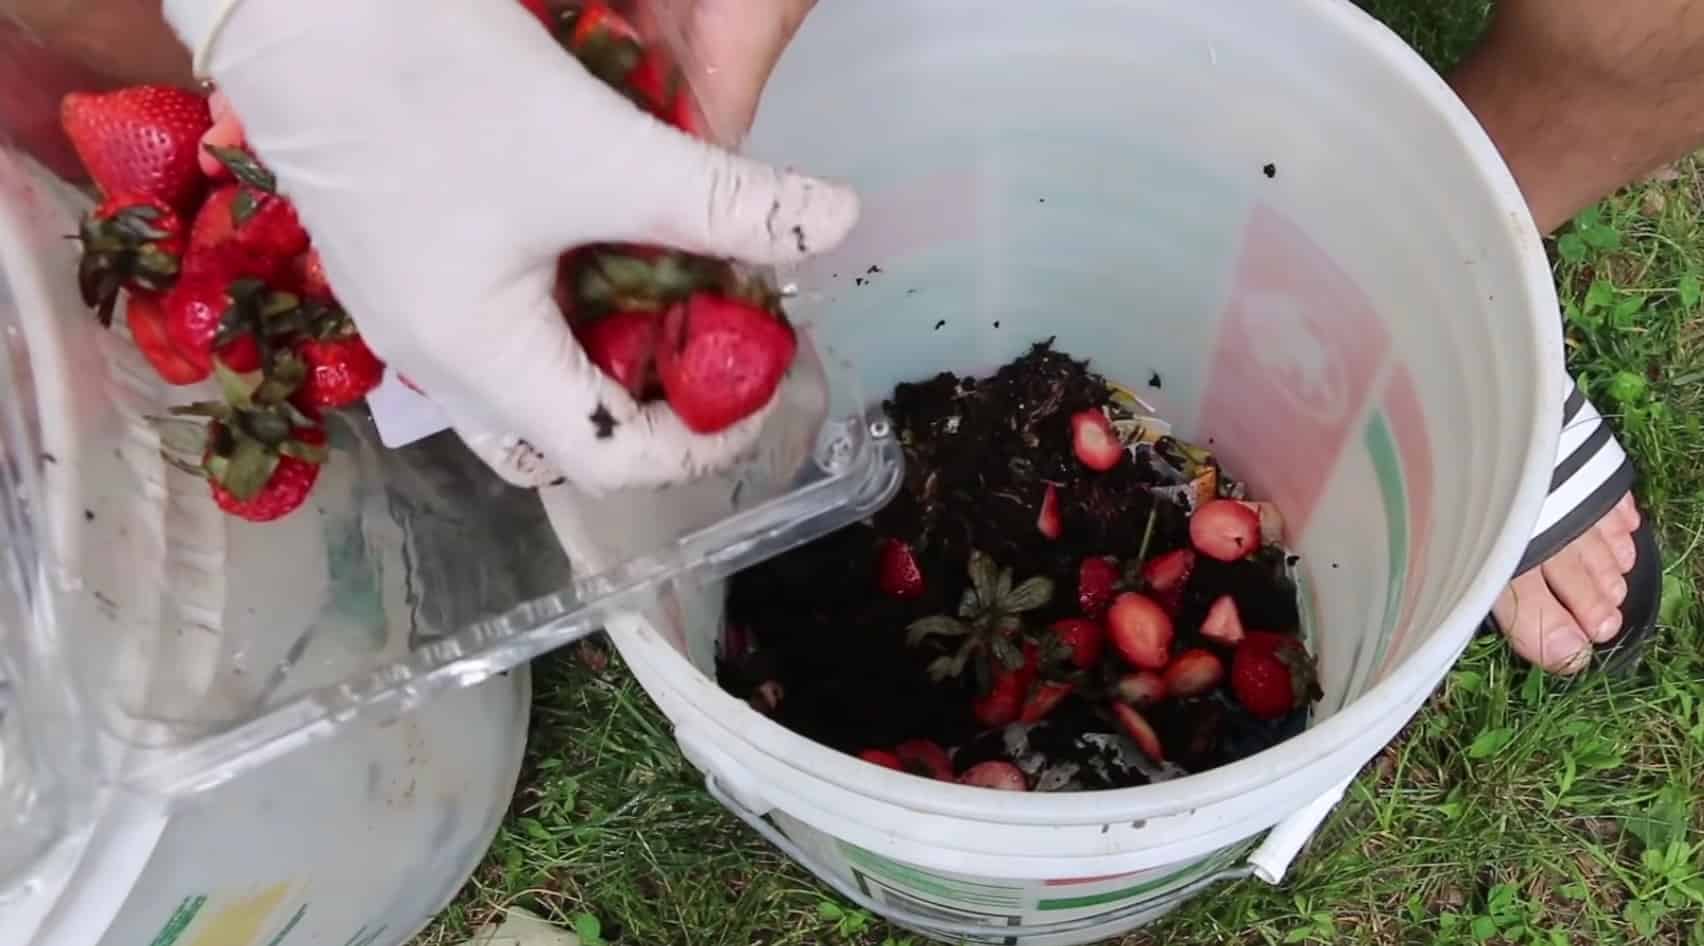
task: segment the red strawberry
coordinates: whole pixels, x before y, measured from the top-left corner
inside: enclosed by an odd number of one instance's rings
[[[216,188],[207,198],[195,218],[190,237],[191,253],[231,243],[261,259],[291,260],[308,250],[309,239],[292,206],[285,198],[242,184],[235,183]]]
[[[1053,483],[1047,483],[1037,519],[1037,529],[1046,538],[1056,540],[1062,533],[1062,524],[1057,490]]]
[[[1117,567],[1111,560],[1103,557],[1087,557],[1079,565],[1078,590],[1078,603],[1083,615],[1099,620],[1103,616],[1112,599],[1115,585],[1119,578]]]
[[[385,366],[370,350],[360,335],[352,332],[327,338],[305,337],[295,343],[294,350],[306,365],[307,375],[296,395],[297,403],[316,408],[335,409],[355,404],[382,383]]]
[[[952,781],[954,776],[952,765],[949,756],[937,743],[922,738],[902,742],[894,748],[893,753],[902,764],[905,771],[924,777],[944,781]]]
[[[181,270],[181,258],[186,247],[185,228],[178,213],[162,201],[153,198],[121,194],[107,198],[81,221],[78,237],[83,247],[78,270],[78,285],[85,304],[96,310],[103,326],[109,324],[120,287],[151,293],[163,292],[173,285]]]
[[[168,86],[143,85],[101,93],[70,93],[61,101],[61,125],[96,186],[107,196],[124,194],[157,199],[181,213],[192,209],[205,187],[197,158],[200,140],[212,123],[207,101],[193,92]]]
[[[673,100],[671,93],[671,64],[667,55],[660,47],[650,47],[643,52],[638,63],[625,79],[625,85],[647,109],[666,121]]]
[[[321,301],[329,301],[335,298],[325,273],[318,251],[311,248],[304,253],[295,258],[287,268],[289,285],[292,291],[305,298]]]
[[[321,463],[316,459],[307,459],[291,454],[277,455],[265,479],[257,485],[238,478],[236,459],[219,457],[217,442],[224,437],[222,424],[209,424],[211,439],[215,445],[205,462],[210,475],[213,498],[219,507],[229,514],[254,522],[270,522],[281,518],[303,505],[317,480]],[[324,447],[324,433],[316,428],[298,428],[292,435],[295,442],[311,449]]]
[[[876,572],[878,589],[888,596],[904,600],[916,599],[924,593],[925,587],[922,573],[910,546],[895,539],[883,540],[878,553]]]
[[[614,313],[575,327],[575,336],[594,364],[636,398],[647,388],[652,377],[660,320],[655,312],[630,311]]]
[[[895,753],[884,750],[870,749],[859,753],[858,757],[866,762],[898,771],[905,771],[903,764]]]
[[[1142,576],[1157,600],[1170,612],[1175,612],[1181,602],[1182,595],[1195,567],[1195,552],[1182,547],[1155,557],[1142,566]]]
[[[1172,619],[1153,599],[1139,593],[1127,592],[1115,599],[1108,613],[1107,628],[1111,642],[1126,662],[1137,669],[1162,670],[1170,661],[1170,649],[1174,634]]]
[[[1165,758],[1163,748],[1156,732],[1143,715],[1129,705],[1115,702],[1111,706],[1113,714],[1120,726],[1144,754],[1157,762],[1163,762]]]
[[[1121,677],[1116,686],[1118,698],[1136,707],[1143,707],[1159,703],[1166,699],[1168,692],[1163,678],[1155,672],[1144,670]]]
[[[1181,654],[1165,669],[1164,678],[1168,692],[1173,695],[1186,698],[1202,695],[1220,684],[1224,678],[1224,667],[1218,656],[1205,649],[1192,649]]]
[[[1092,470],[1104,472],[1117,466],[1126,453],[1106,415],[1101,410],[1091,409],[1075,413],[1070,420],[1074,454],[1080,462]]]
[[[990,789],[1021,792],[1028,791],[1028,784],[1023,772],[1011,763],[997,760],[980,763],[959,776],[958,781],[962,784]]]
[[[1101,625],[1091,620],[1080,618],[1062,619],[1052,625],[1052,631],[1069,652],[1071,661],[1078,669],[1091,669],[1099,660],[1103,650],[1105,632]]]
[[[718,432],[756,412],[770,401],[792,362],[798,344],[792,328],[764,310],[740,301],[700,292],[670,308],[664,318],[658,356],[658,373],[669,404],[690,430],[702,434]]]
[[[996,669],[991,689],[973,702],[973,714],[980,724],[988,728],[1004,727],[1017,720],[1020,716],[1034,677],[1033,665],[1027,663],[1024,668],[1014,671],[1003,668]]]
[[[1233,655],[1229,685],[1239,701],[1255,718],[1268,720],[1280,718],[1318,698],[1317,676],[1314,664],[1299,639],[1289,635],[1263,631],[1249,631]]]
[[[570,42],[572,48],[579,52],[588,42],[601,39],[614,39],[638,41],[639,37],[636,29],[601,0],[588,0],[580,10]]]
[[[264,293],[264,287],[256,280],[239,277],[218,266],[188,271],[164,300],[167,336],[183,357],[202,371],[210,371],[216,353],[233,372],[245,373],[260,369],[260,352],[253,327],[246,316],[247,306],[242,301]]]
[[[1025,723],[1034,723],[1046,718],[1073,690],[1073,685],[1068,683],[1042,682],[1035,686],[1024,703],[1020,712],[1019,721]]]
[[[170,385],[184,385],[196,383],[205,379],[210,372],[194,365],[177,352],[166,335],[164,309],[158,296],[133,292],[128,295],[126,306],[126,320],[133,340],[158,375]]]
[[[1255,552],[1260,546],[1260,519],[1256,512],[1239,501],[1219,499],[1207,503],[1196,510],[1190,520],[1190,535],[1192,544],[1201,553],[1223,562],[1234,562]]]
[[[1227,646],[1236,647],[1244,638],[1244,628],[1234,599],[1227,594],[1219,598],[1210,606],[1200,630],[1203,637]]]

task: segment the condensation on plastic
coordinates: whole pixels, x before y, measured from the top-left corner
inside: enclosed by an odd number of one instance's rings
[[[219,514],[201,482],[166,463],[167,452],[195,460],[197,431],[160,420],[170,406],[213,396],[211,388],[167,388],[154,377],[124,333],[122,310],[111,332],[100,328],[76,297],[74,230],[88,199],[10,149],[0,148],[0,323],[8,353],[0,402],[0,524],[4,530],[0,718],[0,892],[55,838],[75,830],[98,791],[115,788],[165,796],[199,791],[328,736],[354,720],[395,716],[445,688],[469,686],[595,630],[622,613],[700,612],[726,575],[873,513],[896,489],[901,459],[882,417],[869,411],[851,364],[811,343],[810,325],[801,325],[801,353],[754,455],[734,470],[677,488],[629,491],[589,500],[564,487],[522,492],[498,481],[449,433],[389,452],[363,412],[346,412],[327,425],[331,457],[307,506],[279,522],[258,526]]]

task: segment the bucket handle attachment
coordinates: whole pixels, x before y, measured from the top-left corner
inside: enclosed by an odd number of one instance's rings
[[[1295,859],[1320,828],[1326,818],[1341,800],[1355,777],[1351,776],[1308,805],[1277,824],[1270,830],[1260,846],[1251,853],[1248,859],[1253,875],[1266,884],[1275,886],[1281,883]]]
[[[1047,924],[1019,927],[1001,927],[978,924],[958,923],[920,914],[904,908],[880,903],[850,885],[836,873],[820,865],[772,823],[736,799],[724,789],[716,775],[705,774],[706,789],[713,799],[738,817],[786,857],[801,866],[844,898],[871,915],[883,917],[896,924],[920,931],[981,938],[1003,935],[1014,938],[1065,934],[1104,923],[1106,916],[1093,916]],[[1240,880],[1251,876],[1251,868],[1245,864],[1221,868],[1180,887],[1165,891],[1150,902],[1156,905],[1167,900],[1181,902],[1222,881]]]

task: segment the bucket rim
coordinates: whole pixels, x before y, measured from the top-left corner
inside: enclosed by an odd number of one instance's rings
[[[1557,391],[1562,383],[1564,357],[1553,278],[1537,227],[1508,166],[1480,124],[1446,81],[1403,40],[1359,7],[1343,0],[1288,0],[1296,15],[1362,49],[1406,82],[1413,95],[1442,120],[1496,215],[1506,223],[1496,240],[1512,257],[1511,277],[1520,295],[1499,301],[1512,315],[1518,303],[1529,343],[1539,362],[1527,387],[1535,421],[1522,448],[1521,472],[1502,532],[1491,542],[1480,572],[1437,626],[1438,630],[1400,665],[1427,671],[1390,674],[1322,722],[1273,747],[1228,765],[1160,783],[1123,789],[1072,793],[1004,793],[936,781],[880,769],[793,732],[728,696],[710,680],[707,688],[676,688],[677,694],[718,728],[783,767],[874,801],[935,815],[981,821],[1068,826],[1160,817],[1193,811],[1265,788],[1293,773],[1296,765],[1274,766],[1277,752],[1306,764],[1333,757],[1365,735],[1373,722],[1389,719],[1420,692],[1434,689],[1483,621],[1523,555],[1547,491],[1562,417]],[[685,659],[657,637],[646,643],[685,665]],[[1406,724],[1412,714],[1393,721],[1381,747]]]

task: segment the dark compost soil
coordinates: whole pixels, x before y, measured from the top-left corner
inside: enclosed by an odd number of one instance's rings
[[[1197,699],[1171,700],[1146,710],[1173,765],[1157,766],[1136,752],[1104,709],[1107,689],[1126,669],[1112,646],[1059,707],[1041,723],[984,730],[971,711],[982,681],[974,671],[936,683],[926,669],[952,645],[931,639],[908,647],[906,629],[918,617],[954,613],[969,584],[967,562],[973,548],[988,554],[1018,582],[1041,574],[1056,588],[1049,603],[1023,616],[1027,632],[1041,632],[1057,619],[1078,617],[1077,574],[1084,557],[1110,555],[1125,563],[1189,546],[1188,509],[1173,497],[1187,482],[1166,459],[1179,449],[1168,437],[1103,473],[1090,470],[1073,456],[1070,417],[1109,403],[1108,383],[1083,363],[1053,349],[1049,340],[984,380],[945,374],[898,386],[884,406],[906,451],[906,480],[897,497],[873,518],[741,573],[731,580],[719,680],[734,695],[755,700],[783,726],[849,754],[923,737],[951,750],[956,771],[996,757],[1017,762],[1038,789],[1096,789],[1128,786],[1226,764],[1295,734],[1307,723],[1305,708],[1275,722],[1256,721],[1219,690]],[[1281,548],[1271,547],[1230,565],[1200,556],[1176,614],[1177,649],[1207,645],[1229,659],[1230,651],[1200,638],[1197,631],[1209,605],[1225,593],[1234,597],[1246,627],[1296,634],[1300,629],[1295,586]],[[923,594],[912,601],[877,592],[878,548],[889,537],[910,543],[926,582]],[[1047,483],[1058,489],[1063,532],[1050,540],[1036,526]],[[1220,494],[1241,489],[1221,476]]]

